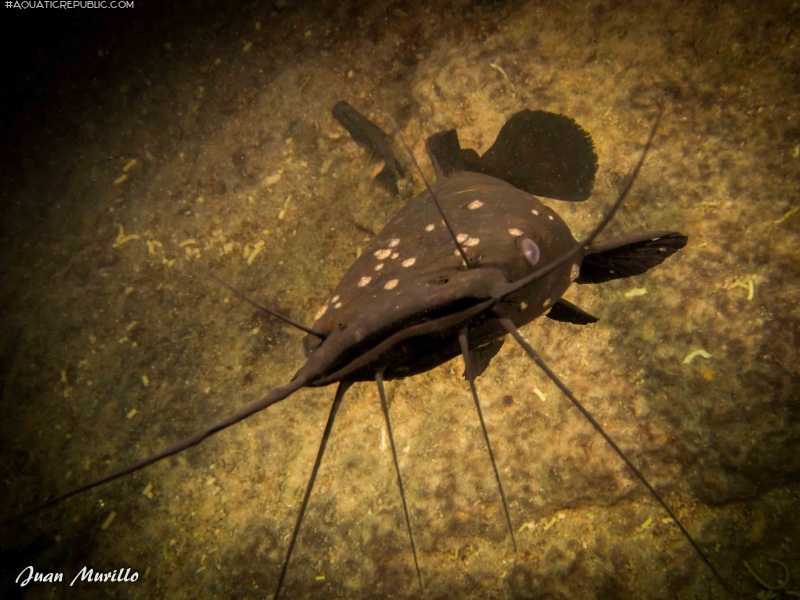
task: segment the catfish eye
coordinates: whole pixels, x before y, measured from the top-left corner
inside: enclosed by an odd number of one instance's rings
[[[540,251],[538,246],[534,241],[529,238],[521,236],[517,238],[516,243],[518,248],[530,265],[536,265],[540,259]]]

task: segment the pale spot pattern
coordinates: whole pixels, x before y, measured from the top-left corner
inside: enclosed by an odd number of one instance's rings
[[[379,259],[379,260],[383,260],[387,258],[391,255],[392,251],[389,249],[382,249],[380,250],[379,250],[374,253],[375,257]]]
[[[399,257],[399,253],[395,252],[391,254],[391,259],[397,259]]]
[[[380,263],[376,265],[374,269],[375,271],[379,271],[384,267],[384,263]]]
[[[519,236],[523,235],[523,233],[520,229],[514,228],[510,228],[509,230],[508,228],[508,233],[513,236]]]
[[[394,238],[389,241],[388,246],[389,248],[393,248],[397,246],[400,242],[400,239],[398,238]]]
[[[435,226],[434,224],[429,224],[425,227],[425,231],[428,232],[430,232],[434,230]]]
[[[342,302],[337,302],[334,306],[335,309],[337,309],[341,307],[342,306]]]
[[[393,289],[398,285],[399,281],[398,279],[393,279],[389,281],[384,285],[384,289],[388,290],[392,290]]]
[[[358,283],[358,287],[364,287],[370,283],[372,279],[371,277],[367,276],[363,277],[362,277]]]
[[[410,267],[415,264],[416,260],[417,259],[412,257],[403,261],[401,263],[404,268],[406,268]]]
[[[537,216],[539,215],[539,211],[535,209],[532,209],[531,213],[535,216]]]
[[[469,237],[470,236],[466,233],[461,233],[457,234],[456,239],[459,243],[462,243],[466,241]]]
[[[339,295],[335,295],[330,301],[332,303],[337,303],[340,297]]]
[[[552,221],[553,219],[554,221],[554,219],[553,215],[548,215],[548,219]]]
[[[480,243],[480,238],[474,238],[470,237],[464,242],[464,246],[470,247],[474,247]]]
[[[468,205],[468,209],[471,210],[475,210],[480,208],[483,206],[483,202],[479,200],[474,200]]]

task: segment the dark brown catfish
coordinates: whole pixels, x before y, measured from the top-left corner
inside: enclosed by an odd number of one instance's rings
[[[518,328],[545,313],[558,320],[580,323],[597,320],[560,298],[571,283],[597,283],[644,273],[687,244],[685,235],[667,231],[643,231],[579,247],[565,222],[536,196],[543,189],[555,199],[584,200],[588,195],[597,165],[590,137],[570,118],[541,111],[521,111],[507,121],[493,147],[484,155],[492,158],[487,166],[460,148],[455,130],[432,135],[426,145],[438,175],[433,186],[406,204],[347,271],[311,327],[321,336],[308,336],[305,341],[308,362],[296,376],[309,376],[309,385],[324,385],[337,381],[371,381],[382,368],[386,379],[401,378],[428,370],[460,354],[457,331],[466,326],[470,331],[470,348],[482,347],[507,332],[498,319],[507,317]],[[546,273],[523,284],[525,278],[578,248],[570,257]],[[572,179],[554,172],[550,165],[567,163],[578,174]],[[552,135],[544,145],[535,132],[546,129]],[[469,310],[491,300],[491,310]],[[421,325],[424,333],[409,334],[409,328]],[[507,172],[516,185],[497,177]],[[497,147],[512,155],[504,162]],[[537,149],[525,144],[529,137],[537,141]],[[429,326],[435,319],[445,319],[439,327]],[[447,220],[441,218],[434,196]],[[464,312],[464,320],[452,318]]]
[[[501,130],[493,146],[481,157],[475,151],[461,148],[455,130],[436,133],[425,142],[438,178],[393,217],[346,273],[319,312],[303,343],[307,361],[288,383],[269,392],[264,398],[153,456],[31,509],[28,514],[78,493],[130,473],[187,448],[306,387],[339,384],[276,586],[276,597],[281,592],[304,515],[338,408],[348,387],[356,381],[377,381],[420,589],[424,587],[391,429],[383,381],[422,373],[461,354],[503,502],[510,540],[516,549],[510,516],[473,381],[498,351],[505,335],[510,333],[615,450],[679,526],[690,543],[719,578],[718,572],[664,501],[607,434],[522,337],[517,328],[541,316],[583,325],[598,319],[561,298],[571,283],[595,283],[637,275],[659,264],[686,244],[687,237],[675,231],[642,231],[603,241],[594,241],[626,197],[654,138],[657,120],[638,163],[621,195],[588,237],[577,243],[564,221],[536,195],[570,201],[583,201],[590,195],[598,163],[590,136],[570,118],[548,112],[524,110],[513,115]],[[369,139],[378,129],[362,130],[366,120],[348,105],[347,118],[356,139]],[[384,153],[387,164],[397,162]],[[381,147],[389,149],[385,136]]]

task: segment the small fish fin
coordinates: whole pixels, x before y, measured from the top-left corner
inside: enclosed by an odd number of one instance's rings
[[[373,181],[377,183],[388,192],[396,196],[399,196],[399,191],[396,172],[387,163],[384,167],[373,180]]]
[[[448,177],[455,173],[466,170],[457,133],[455,129],[434,133],[426,139],[425,146],[436,172],[437,178]]]
[[[593,283],[601,283],[615,279],[639,275],[660,264],[667,258],[686,245],[688,237],[680,233],[667,231],[645,231],[626,234],[621,237],[590,244],[580,267],[580,274],[576,281],[580,284]]]
[[[353,140],[370,151],[372,160],[383,160],[385,165],[381,172],[375,177],[375,181],[388,191],[395,195],[399,194],[397,183],[397,177],[404,177],[404,172],[392,151],[389,137],[377,126],[345,101],[338,101],[332,110],[332,115],[348,132]]]
[[[523,110],[513,115],[501,129],[494,143],[476,165],[470,165],[470,169],[498,178],[534,195],[566,201],[584,201],[590,196],[598,166],[597,157],[590,135],[572,119],[563,115],[541,111]]]
[[[559,299],[545,316],[556,321],[580,325],[590,324],[599,321],[599,319],[583,310],[574,304],[563,299]]]
[[[499,352],[505,341],[504,337],[500,337],[489,342],[488,343],[470,350],[470,358],[475,379],[481,375],[486,369],[495,355]],[[466,370],[461,376],[466,378]]]

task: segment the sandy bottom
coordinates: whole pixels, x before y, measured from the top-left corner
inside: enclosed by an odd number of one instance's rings
[[[523,329],[526,336],[664,496],[731,587],[752,598],[763,589],[742,561],[773,585],[784,575],[777,561],[800,578],[800,405],[798,401],[798,265],[800,132],[797,97],[798,9],[698,2],[580,2],[450,3],[435,11],[407,3],[371,3],[357,10],[322,1],[312,9],[274,8],[175,16],[146,32],[135,27],[110,41],[104,58],[87,59],[23,117],[4,159],[0,365],[2,369],[2,514],[7,515],[150,454],[284,384],[303,363],[299,334],[259,313],[191,265],[197,261],[254,298],[308,324],[348,266],[402,204],[423,188],[418,175],[402,181],[399,199],[369,184],[377,169],[329,115],[335,102],[343,98],[390,131],[398,127],[431,177],[422,145],[427,134],[456,126],[463,145],[484,151],[508,116],[525,107],[569,114],[593,135],[600,163],[594,194],[585,204],[551,203],[579,236],[587,232],[617,195],[641,150],[660,98],[666,104],[660,134],[630,198],[605,235],[643,228],[679,230],[690,237],[686,249],[640,278],[570,289],[566,297],[602,320],[586,328],[540,320]],[[514,554],[475,410],[458,360],[389,387],[390,406],[427,598],[721,598],[726,593],[667,516],[584,419],[511,341],[477,383],[509,505],[519,551]],[[105,572],[127,566],[140,574],[136,584],[35,585],[27,597],[261,598],[273,592],[334,391],[303,390],[277,406],[170,460],[2,529],[4,550],[26,544],[42,532],[58,542],[38,558],[39,570],[63,572],[68,582],[84,565]],[[359,384],[349,392],[333,432],[286,580],[285,597],[420,597],[375,385]],[[683,360],[699,348],[711,357]]]

